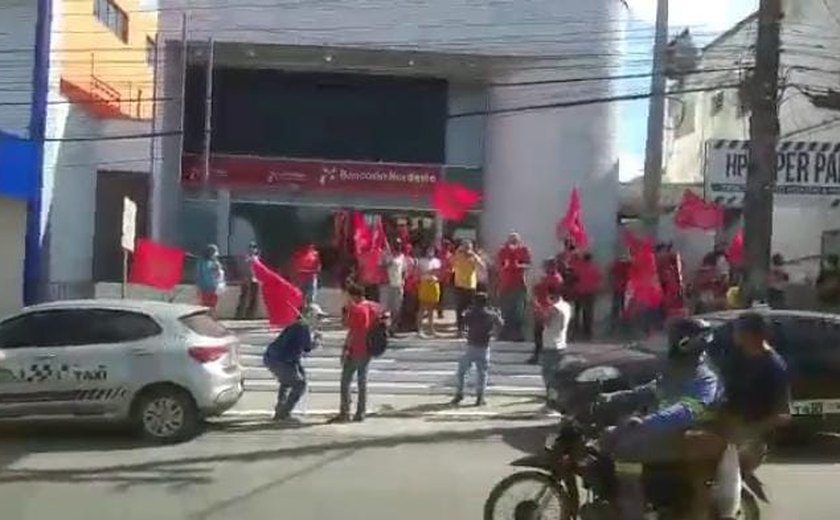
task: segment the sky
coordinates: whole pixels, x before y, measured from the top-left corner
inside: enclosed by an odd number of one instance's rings
[[[701,36],[695,43],[702,45],[714,35],[724,31],[754,11],[757,6],[757,0],[670,0],[669,9],[669,23],[671,34],[677,33],[687,27]],[[620,144],[621,180],[625,181],[641,175],[644,165],[644,158],[648,100],[622,102],[619,109],[620,125]],[[651,29],[649,42],[637,37],[624,44],[624,52],[636,54],[650,51],[653,44],[653,26],[655,21],[657,0],[628,0],[630,7],[631,24],[635,35],[642,28],[648,25]],[[644,79],[629,81],[620,87],[620,92],[649,92],[649,78]],[[641,72],[640,68],[627,66],[620,74]]]

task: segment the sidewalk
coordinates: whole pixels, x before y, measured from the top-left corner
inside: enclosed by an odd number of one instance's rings
[[[541,412],[542,400],[537,398],[500,396],[488,398],[488,405],[481,407],[473,406],[474,398],[468,394],[460,406],[450,406],[450,396],[430,396],[371,394],[368,398],[368,415],[372,417],[421,417],[459,420],[482,419],[497,419],[520,420],[544,419],[545,415]],[[273,414],[276,396],[273,392],[251,391],[245,393],[239,403],[232,409],[223,415],[223,419],[238,419],[242,420],[270,418]],[[328,417],[338,413],[339,395],[334,393],[318,394],[311,393],[304,396],[296,410],[295,415],[309,417]]]

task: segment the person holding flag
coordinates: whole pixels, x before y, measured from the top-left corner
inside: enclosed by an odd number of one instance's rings
[[[531,251],[523,242],[518,233],[511,233],[506,242],[497,255],[498,275],[498,293],[504,325],[499,335],[499,340],[520,342],[524,341],[524,323],[527,292],[525,274],[531,263]]]
[[[317,301],[318,277],[321,270],[321,262],[319,253],[316,247],[313,243],[309,242],[294,253],[292,257],[292,272],[297,283],[304,295],[306,304],[311,305]]]

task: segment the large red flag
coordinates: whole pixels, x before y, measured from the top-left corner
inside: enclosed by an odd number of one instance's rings
[[[363,214],[359,212],[353,212],[351,215],[351,222],[352,236],[354,244],[354,252],[357,257],[363,252],[367,250],[371,247],[372,241],[371,230],[367,225]]]
[[[744,260],[744,240],[743,229],[740,229],[733,238],[728,247],[726,253],[727,260],[730,266],[738,268],[743,266]]]
[[[303,292],[277,273],[269,269],[259,260],[255,260],[252,265],[254,274],[261,286],[263,298],[267,312],[270,326],[285,327],[296,320],[303,302]]]
[[[375,217],[371,237],[371,245],[372,249],[382,251],[388,249],[389,245],[387,239],[387,235],[384,227],[384,223],[380,214]]]
[[[693,228],[705,230],[712,230],[722,228],[724,220],[724,214],[723,209],[716,204],[711,202],[707,202],[690,190],[686,190],[684,193],[675,215],[675,224],[677,228],[684,229]]]
[[[481,195],[462,185],[451,182],[441,181],[436,184],[431,197],[431,201],[434,208],[443,219],[457,221],[462,220],[471,209],[481,200]]]
[[[171,247],[140,237],[136,242],[129,278],[130,283],[145,285],[165,291],[169,291],[179,284],[183,275],[183,267],[186,251]]]
[[[629,304],[633,307],[629,310],[639,310],[639,308],[657,308],[662,304],[664,296],[657,269],[656,260],[652,238],[639,238],[629,230],[625,235],[625,240],[631,255],[631,264],[627,287]]]
[[[568,207],[565,215],[562,220],[558,223],[557,228],[558,239],[562,241],[567,238],[572,241],[577,248],[582,249],[586,249],[589,245],[588,236],[583,222],[582,207],[578,191],[575,187],[572,191]]]

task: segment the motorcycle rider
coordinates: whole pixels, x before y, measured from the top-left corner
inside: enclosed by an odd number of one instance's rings
[[[704,351],[711,337],[711,327],[706,321],[690,318],[681,318],[670,324],[668,332],[668,364],[661,377],[650,383],[631,390],[602,395],[600,400],[604,405],[636,410],[653,407],[653,412],[643,416],[633,416],[624,424],[608,429],[602,441],[605,450],[614,456],[619,484],[617,507],[622,520],[642,520],[645,516],[646,503],[641,480],[643,464],[672,462],[684,459],[680,443],[685,432],[700,419],[720,397],[722,389],[717,375],[706,362]]]
[[[736,518],[741,506],[741,473],[739,452],[747,453],[751,457],[760,459],[766,451],[765,436],[790,420],[790,390],[786,364],[770,345],[770,329],[763,316],[755,312],[745,312],[735,320],[733,342],[713,341],[709,348],[709,353],[722,376],[725,386],[725,396],[721,407],[714,420],[715,426],[719,427],[727,445],[719,465],[716,479],[718,491],[716,499],[721,517],[726,520]]]

